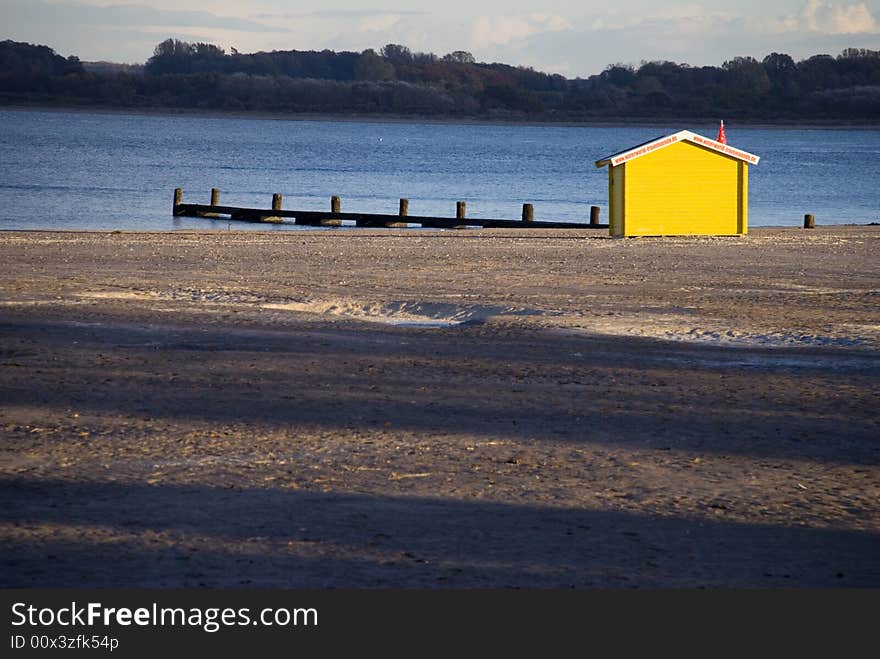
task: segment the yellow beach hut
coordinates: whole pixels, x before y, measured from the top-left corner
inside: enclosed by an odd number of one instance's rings
[[[597,167],[609,166],[609,231],[612,236],[681,235],[734,235],[747,233],[748,197],[748,165],[757,165],[760,157],[685,130],[631,148],[595,162]]]

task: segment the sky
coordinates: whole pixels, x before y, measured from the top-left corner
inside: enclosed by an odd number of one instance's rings
[[[471,52],[478,61],[507,63],[572,77],[586,77],[618,63],[638,65],[642,61],[665,60],[694,65],[718,65],[739,55],[760,59],[772,52],[787,53],[797,60],[821,53],[836,55],[846,47],[880,49],[880,0],[850,1],[800,0],[686,1],[617,0],[613,3],[590,0],[411,0],[0,0],[0,38],[47,45],[63,56],[75,55],[86,61],[145,63],[158,43],[167,38],[206,42],[245,53],[276,50],[362,50],[396,42],[416,51],[442,55],[459,49]]]

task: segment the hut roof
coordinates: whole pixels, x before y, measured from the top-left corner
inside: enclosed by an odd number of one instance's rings
[[[613,166],[619,165],[643,156],[676,143],[684,141],[690,142],[715,151],[721,154],[752,164],[757,165],[760,159],[759,157],[744,151],[699,135],[687,130],[683,130],[671,135],[652,140],[599,160],[595,163],[598,168],[609,164]]]

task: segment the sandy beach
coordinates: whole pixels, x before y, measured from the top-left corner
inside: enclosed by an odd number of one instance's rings
[[[699,588],[880,587],[880,225],[756,230],[744,237],[611,239],[591,230],[341,230],[265,232],[0,232],[0,587],[400,588]]]

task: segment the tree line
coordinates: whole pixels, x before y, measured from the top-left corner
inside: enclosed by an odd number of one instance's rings
[[[595,76],[573,79],[506,64],[477,62],[467,51],[455,51],[443,56],[413,52],[400,44],[389,44],[377,51],[279,51],[245,54],[221,49],[217,45],[168,39],[157,45],[152,57],[142,67],[108,64],[84,65],[77,57],[61,57],[48,47],[10,41],[0,42],[0,102],[69,106],[94,106],[143,109],[185,109],[293,113],[389,115],[446,118],[522,119],[544,121],[581,121],[637,118],[654,119],[700,119],[721,117],[748,120],[880,120],[880,51],[848,49],[836,56],[816,55],[797,62],[787,54],[772,53],[760,60],[739,56],[716,68],[661,61],[611,65]]]

